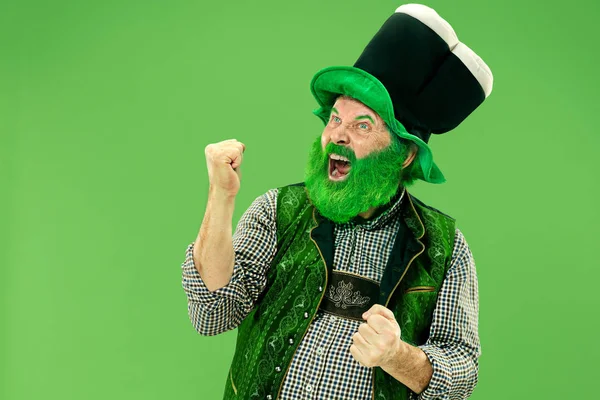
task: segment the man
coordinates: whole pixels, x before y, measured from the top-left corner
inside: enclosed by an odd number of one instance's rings
[[[234,202],[240,186],[240,170],[246,145],[234,139],[207,146],[206,151],[210,187],[206,212],[196,241],[188,246],[183,269],[183,286],[187,294],[190,319],[199,333],[211,336],[238,327],[238,339],[224,397],[250,399],[438,399],[468,398],[476,384],[480,349],[477,327],[478,311],[477,277],[471,252],[454,219],[414,198],[406,189],[416,179],[434,183],[445,182],[427,143],[431,133],[441,134],[455,128],[491,93],[492,73],[476,54],[458,41],[450,25],[432,9],[412,3],[398,8],[368,45],[354,67],[330,67],[316,73],[310,87],[321,108],[314,112],[325,122],[325,128],[312,147],[304,183],[273,189],[256,199],[242,217],[232,238],[231,226]]]

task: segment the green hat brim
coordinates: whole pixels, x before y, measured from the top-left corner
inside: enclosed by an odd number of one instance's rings
[[[432,152],[429,146],[418,137],[409,133],[404,126],[395,118],[392,101],[387,90],[379,80],[370,74],[358,68],[346,66],[335,66],[325,68],[317,72],[313,78],[310,85],[312,93],[320,107],[312,112],[317,116],[327,125],[336,98],[341,95],[347,95],[361,102],[376,112],[383,120],[391,131],[400,137],[414,142],[419,148],[417,155],[421,168],[416,174],[418,179],[431,183],[442,183],[446,181],[444,176],[433,160]]]

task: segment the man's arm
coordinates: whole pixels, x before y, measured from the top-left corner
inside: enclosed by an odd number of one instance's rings
[[[274,213],[269,212],[269,208],[274,209],[266,196],[261,203],[258,198],[253,205],[243,216],[236,231],[237,238],[231,239],[231,229],[235,198],[240,189],[242,161],[246,145],[234,139],[230,139],[206,146],[205,153],[210,187],[206,212],[196,241],[188,247],[183,265],[183,286],[188,298],[188,312],[196,330],[203,335],[215,335],[224,331],[236,328],[252,309],[256,300],[266,284],[266,272],[276,251],[276,233]]]
[[[472,255],[462,233],[457,229],[451,263],[438,297],[428,340],[424,345],[416,347],[401,341],[397,357],[383,368],[386,372],[418,394],[419,400],[440,399],[464,399],[469,397],[477,383],[478,373],[478,358],[480,354],[480,346],[478,332],[478,287],[475,266]]]
[[[206,286],[211,292],[223,287],[230,281],[233,273],[234,259],[234,252],[232,240],[232,219],[235,203],[235,197],[215,190],[211,188],[203,221],[196,240],[193,246],[193,261],[196,268]]]
[[[393,313],[390,309],[378,304],[373,305],[362,317],[367,321],[360,325],[358,331],[354,334],[350,352],[359,363],[367,367],[379,366],[390,375],[407,386],[412,391],[411,398],[416,398],[415,393],[420,393],[418,399],[465,399],[471,394],[477,382],[478,362],[480,351],[478,332],[478,291],[475,267],[471,253],[461,232],[457,228],[451,263],[438,297],[428,340],[424,345],[415,347],[401,340],[401,331]]]
[[[258,297],[266,285],[266,274],[276,252],[276,211],[277,189],[273,189],[256,199],[241,217],[234,235],[228,238],[232,246],[233,257],[231,275],[227,282],[222,286],[211,291],[199,271],[195,261],[195,249],[199,240],[203,240],[201,235],[187,248],[185,260],[182,265],[182,284],[188,300],[188,311],[191,321],[197,332],[203,335],[215,335],[237,327],[252,310]],[[217,249],[212,255],[218,263],[222,261]],[[206,267],[207,261],[202,261]],[[218,278],[225,280],[226,276]]]
[[[193,260],[196,268],[208,288],[213,291],[222,287],[231,279],[233,272],[234,254],[231,236],[232,217],[235,204],[235,199],[240,188],[241,178],[241,167],[245,145],[234,139],[230,139],[206,146],[205,153],[209,179],[209,195],[205,214],[194,248]]]
[[[428,387],[419,396],[419,400],[442,399],[464,399],[470,396],[478,381],[478,362],[481,352],[478,330],[478,313],[479,307],[478,284],[474,259],[466,241],[461,231],[456,229],[455,241],[451,264],[441,289],[434,312],[429,338],[425,344],[419,347],[427,356],[432,365],[433,373]]]

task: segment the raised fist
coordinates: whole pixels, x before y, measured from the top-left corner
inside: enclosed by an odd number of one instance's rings
[[[243,154],[245,150],[245,145],[235,139],[231,139],[205,146],[205,154],[208,168],[209,182],[212,189],[217,191],[222,194],[234,196],[239,192],[241,176],[240,168],[243,158]]]

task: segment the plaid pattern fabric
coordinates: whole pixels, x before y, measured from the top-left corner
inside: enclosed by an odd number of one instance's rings
[[[196,330],[202,335],[214,335],[237,327],[253,308],[256,300],[266,284],[265,275],[276,252],[276,219],[277,189],[272,189],[255,200],[239,221],[233,240],[236,261],[231,281],[226,286],[210,293],[195,268],[192,257],[193,243],[188,246],[183,264],[183,287],[187,295],[189,316]],[[478,317],[478,293],[476,272],[472,255],[462,234],[457,228],[451,264],[439,294],[428,341],[420,347],[427,355],[433,365],[433,376],[427,389],[419,395],[411,394],[411,398],[423,400],[436,399],[462,399],[468,397],[476,384],[480,349],[477,327]],[[349,351],[353,336],[361,322],[330,315],[319,310],[305,337],[299,345],[284,381],[280,396],[281,400],[306,399],[367,400],[372,398],[372,370],[356,362]],[[379,282],[394,242],[400,222],[399,211],[404,192],[383,214],[361,224],[348,223],[335,225],[334,269],[355,273]]]

